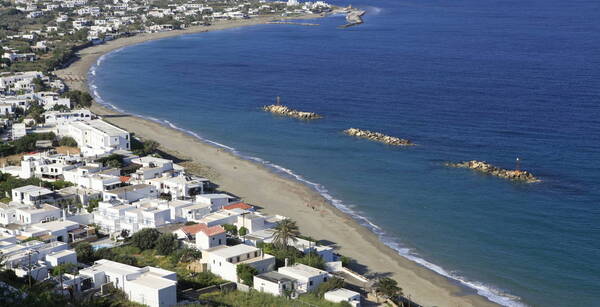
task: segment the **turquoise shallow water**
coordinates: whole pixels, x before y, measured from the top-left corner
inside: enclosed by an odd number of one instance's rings
[[[91,75],[91,85],[100,99],[123,110],[162,121],[228,147],[287,176],[298,176],[379,235],[381,239],[404,255],[443,274],[454,277],[489,298],[505,305],[594,306],[600,297],[600,165],[600,81],[600,9],[595,1],[452,1],[386,1],[355,2],[368,11],[365,25],[344,30],[335,29],[344,19],[338,16],[317,20],[321,27],[266,25],[176,37],[125,48],[101,58]],[[483,160],[511,169],[517,156],[523,160],[522,166],[542,178],[542,184],[520,184],[443,166],[444,161]],[[418,147],[397,148],[344,136],[341,131],[350,127],[366,128],[413,140]],[[274,102],[275,95],[294,108],[322,113],[326,118],[309,123],[265,114],[259,107]]]

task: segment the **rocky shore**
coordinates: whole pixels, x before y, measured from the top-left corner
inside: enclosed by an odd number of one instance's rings
[[[300,119],[305,120],[310,120],[322,118],[322,116],[316,113],[300,111],[292,109],[286,106],[277,104],[263,106],[263,110],[277,115],[286,116]]]
[[[367,130],[363,130],[355,128],[351,128],[344,131],[344,133],[348,135],[371,140],[395,146],[410,146],[416,145],[409,140],[386,135],[378,132],[374,132]]]
[[[460,168],[466,168],[474,170],[483,173],[506,179],[515,181],[519,181],[528,183],[532,183],[542,181],[537,178],[531,173],[527,171],[519,170],[512,170],[502,169],[488,163],[481,161],[472,160],[458,163],[446,163],[446,166]]]

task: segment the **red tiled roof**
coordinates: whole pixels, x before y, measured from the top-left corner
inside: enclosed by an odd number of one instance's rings
[[[237,209],[235,208],[241,209],[248,210],[253,208],[254,207],[243,202],[238,202],[240,203],[231,204],[223,207],[223,209],[228,210]]]
[[[216,226],[214,226],[206,228],[202,230],[200,230],[208,236],[211,236],[219,234],[225,233],[225,229],[222,226],[218,225]]]
[[[190,225],[181,227],[180,229],[185,233],[190,235],[194,235],[202,230],[207,228],[206,224],[193,224],[195,225]]]
[[[220,225],[209,227],[206,226],[206,224],[195,224],[193,225],[185,226],[181,228],[180,229],[185,233],[192,236],[199,232],[204,232],[207,236],[211,236],[223,233],[225,233],[225,229],[221,226]]]
[[[125,183],[130,182],[128,181],[132,178],[128,176],[120,176],[120,181],[123,183]]]

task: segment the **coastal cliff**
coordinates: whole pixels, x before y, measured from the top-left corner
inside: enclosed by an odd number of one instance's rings
[[[310,120],[322,118],[322,116],[316,113],[300,111],[292,109],[286,106],[277,104],[263,106],[263,110],[277,115],[286,116],[306,120]]]
[[[351,128],[343,131],[348,135],[371,140],[395,146],[410,146],[416,145],[409,140],[386,135],[378,132],[374,132],[367,130],[363,130],[355,128]]]
[[[542,181],[537,178],[531,173],[527,171],[517,170],[512,170],[502,169],[488,163],[481,161],[472,160],[458,163],[447,163],[444,165],[451,167],[462,168],[466,168],[474,170],[483,173],[506,179],[514,181],[519,181],[529,183],[539,182]]]

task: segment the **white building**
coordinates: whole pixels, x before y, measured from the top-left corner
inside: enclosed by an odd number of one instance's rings
[[[196,247],[201,250],[205,250],[209,249],[226,244],[226,233],[225,229],[221,226],[217,226],[207,227],[203,224],[197,224],[203,226],[195,235]]]
[[[152,267],[139,268],[104,259],[95,262],[93,266],[80,270],[78,274],[92,278],[94,288],[100,288],[103,284],[112,283],[115,287],[124,291],[130,300],[153,307],[167,307],[177,305],[177,293],[176,288],[177,278],[176,273],[158,268]]]
[[[297,281],[296,286],[296,290],[300,293],[312,292],[312,291],[316,290],[321,283],[326,281],[330,278],[330,274],[328,272],[302,264],[298,263],[290,266],[279,267],[278,272],[294,279]]]
[[[24,204],[32,205],[36,204],[40,204],[47,201],[51,199],[54,192],[46,188],[30,185],[12,189],[11,193],[12,195],[12,201],[17,202]]]
[[[245,213],[243,210],[237,209],[232,210],[220,210],[216,212],[211,213],[205,216],[197,222],[205,224],[208,226],[213,226],[227,224],[232,224],[232,225],[236,223],[239,216]]]
[[[361,297],[360,293],[342,288],[333,290],[329,291],[324,294],[324,299],[335,303],[348,302],[351,306],[356,307],[361,307]]]
[[[294,291],[294,286],[295,280],[288,276],[274,271],[260,274],[254,276],[253,281],[253,286],[257,291],[268,293],[277,296],[285,295],[287,291]]]
[[[154,198],[158,197],[158,192],[155,187],[150,185],[144,184],[137,184],[135,185],[130,185],[109,190],[103,193],[103,200],[106,201],[117,200],[125,203],[129,203],[137,201],[146,198]]]
[[[26,125],[23,123],[16,123],[12,125],[12,139],[15,140],[19,139],[25,136],[27,133]]]
[[[206,204],[210,204],[212,209],[212,211],[220,209],[225,206],[227,206],[230,202],[231,201],[235,199],[235,197],[223,193],[219,193],[217,194],[204,194],[196,195],[196,201],[197,203]]]
[[[261,249],[243,244],[232,246],[220,246],[202,252],[203,256],[201,262],[207,264],[208,270],[226,280],[234,282],[238,282],[237,269],[237,265],[242,264],[246,264],[256,269],[260,273],[272,271],[275,267],[275,257],[268,254],[264,254]]]
[[[77,264],[77,258],[76,253],[75,251],[71,249],[66,249],[68,250],[64,250],[50,253],[45,256],[46,261],[49,266],[54,267],[59,265],[68,263]]]
[[[89,121],[76,121],[68,123],[57,128],[58,135],[62,137],[69,136],[73,138],[79,146],[82,153],[86,156],[96,156],[112,152],[116,150],[130,150],[130,136],[128,132],[98,119]]]
[[[77,109],[79,110],[65,111],[50,111],[44,112],[45,124],[52,125],[61,125],[72,122],[77,121],[88,121],[92,120],[92,114],[90,110],[86,109]]]
[[[16,223],[21,224],[30,224],[43,223],[57,220],[61,218],[62,213],[60,209],[56,207],[46,204],[39,205],[31,205],[15,209],[16,217]]]

